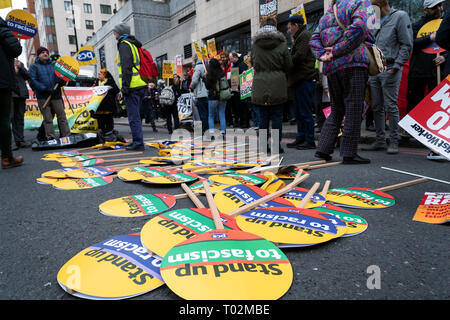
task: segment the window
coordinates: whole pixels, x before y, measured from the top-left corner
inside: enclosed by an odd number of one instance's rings
[[[110,14],[112,13],[111,8],[111,6],[109,5],[100,5],[100,12],[103,14]]]
[[[87,42],[93,37],[91,36],[87,36],[86,41]]]
[[[47,43],[57,43],[56,34],[47,34],[46,37]]]
[[[72,18],[66,18],[66,27],[71,28],[73,28],[74,25],[73,20]]]
[[[64,8],[66,12],[72,12],[72,3],[69,1],[64,1]]]
[[[158,78],[162,79],[162,69],[163,61],[168,60],[167,55],[168,54],[165,54],[161,56],[156,58],[156,62],[158,69],[159,75],[158,73]]]
[[[184,46],[184,58],[187,59],[192,57],[192,45],[190,44]]]
[[[94,29],[94,22],[91,20],[85,20],[86,29]]]
[[[45,18],[44,16],[45,26],[55,26],[55,22],[53,17],[46,16]]]
[[[102,68],[106,68],[106,59],[104,46],[102,46],[99,50],[99,55],[100,67]]]
[[[92,13],[92,5],[90,4],[84,3],[83,5],[84,13]]]
[[[69,41],[69,44],[73,44],[72,45],[76,44],[76,37],[73,35],[69,35],[68,37]]]
[[[43,8],[53,8],[52,4],[52,0],[42,0],[42,4]]]
[[[101,21],[102,25],[103,27],[108,21],[103,20]]]

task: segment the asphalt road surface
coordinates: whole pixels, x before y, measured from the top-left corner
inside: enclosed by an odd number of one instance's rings
[[[411,220],[425,192],[450,192],[449,184],[430,181],[418,185],[389,192],[397,199],[394,207],[377,210],[350,209],[368,221],[368,230],[354,237],[341,238],[319,245],[301,248],[283,249],[292,264],[294,275],[292,286],[281,300],[446,300],[450,298],[449,280],[449,224],[435,225]],[[101,202],[122,196],[143,193],[162,193],[177,194],[182,193],[181,187],[153,186],[137,183],[126,183],[116,178],[111,184],[90,190],[64,191],[36,183],[36,179],[44,172],[61,167],[57,163],[39,160],[47,151],[33,151],[29,149],[22,149],[14,153],[26,157],[22,167],[0,171],[0,203],[2,220],[0,234],[0,300],[71,300],[78,299],[63,291],[55,279],[60,268],[77,253],[91,245],[116,235],[138,233],[149,218],[133,219],[108,217],[99,213],[98,206]],[[343,165],[311,171],[311,177],[300,185],[308,189],[316,182],[324,183],[328,179],[332,180],[331,187],[367,187],[376,188],[415,179],[411,176],[382,170],[382,166],[403,170],[450,181],[450,163],[425,160],[426,149],[402,149],[399,155],[388,155],[384,152],[360,152],[372,160],[370,165]],[[170,300],[181,299],[165,285],[151,292],[132,299],[138,300]],[[300,151],[285,148],[283,164],[314,160],[314,150]],[[145,128],[145,138],[168,138],[167,130],[162,129],[156,134]],[[379,287],[370,286],[373,270],[380,270]],[[178,200],[174,208],[194,207],[189,199]],[[128,126],[116,126],[125,137],[131,136]],[[156,155],[156,149],[147,149],[144,155]],[[26,138],[32,139],[36,133],[26,131]],[[340,160],[337,151],[334,159]],[[202,196],[202,201],[207,205],[206,198]]]

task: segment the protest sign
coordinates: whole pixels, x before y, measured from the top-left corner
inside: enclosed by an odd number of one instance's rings
[[[276,16],[278,12],[278,1],[276,0],[259,0],[259,13],[260,21],[269,17],[276,17]]]
[[[67,99],[63,99],[67,121],[72,133],[76,133],[97,132],[98,128],[97,120],[91,117],[92,115],[97,109],[110,87],[65,87],[64,89]],[[42,114],[39,109],[36,97],[31,89],[29,89],[29,99],[26,100],[26,104],[24,118],[24,129],[27,130],[37,129],[41,126],[43,119]],[[53,122],[55,129],[58,129],[57,119],[55,118]]]
[[[57,274],[57,280],[60,286],[67,292],[77,297],[88,299],[105,300],[130,298],[150,291],[164,284],[160,272],[160,260],[147,252],[140,242],[140,234],[129,234],[116,236],[93,245],[83,250],[64,264]]]
[[[194,98],[192,94],[193,93],[186,93],[181,95],[178,99],[177,104],[179,121],[182,123],[193,122],[192,112],[193,108],[193,102]]]
[[[146,217],[161,213],[175,206],[176,200],[174,196],[166,194],[140,194],[136,195],[127,196],[106,201],[99,205],[99,210],[102,214],[119,217]]]
[[[426,192],[413,218],[414,221],[418,221],[435,224],[440,224],[445,223],[450,220],[450,193],[436,193]]]
[[[306,13],[305,10],[304,5],[302,2],[300,5],[295,8],[291,10],[291,16],[298,15],[302,16],[305,26],[307,23]]]
[[[165,79],[173,79],[173,69],[174,65],[173,62],[169,61],[163,61],[162,70],[162,78]]]
[[[368,209],[377,209],[390,207],[395,204],[395,199],[390,195],[386,193],[376,189],[364,188],[335,188],[329,190],[326,196],[326,200],[340,206],[355,208]]]
[[[254,74],[254,70],[252,67],[251,69],[244,71],[240,76],[240,99],[242,100],[251,97],[252,91],[252,86]]]
[[[182,55],[178,55],[175,57],[176,65],[176,73],[177,75],[182,76],[183,74],[183,57]]]
[[[217,50],[216,45],[215,38],[214,38],[207,40],[207,42],[208,52],[209,58],[215,58],[213,57],[217,56]]]
[[[411,111],[399,122],[399,125],[414,138],[429,148],[436,151],[445,157],[450,160],[450,75],[444,80]]]
[[[94,49],[92,45],[88,45],[90,46],[82,46],[77,53],[76,58],[80,66],[93,65],[97,64],[97,60],[96,58]]]
[[[11,11],[7,16],[5,20],[9,29],[13,32],[14,36],[20,39],[28,39],[32,38],[36,35],[38,30],[38,26],[36,18],[30,13],[28,11],[16,9]]]
[[[236,92],[240,91],[239,90],[239,83],[240,79],[239,74],[239,68],[237,67],[230,69],[231,77],[230,76],[231,84],[231,91]]]

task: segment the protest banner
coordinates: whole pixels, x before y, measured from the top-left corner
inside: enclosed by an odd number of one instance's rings
[[[94,49],[92,45],[88,45],[90,46],[82,46],[77,53],[76,58],[80,66],[93,65],[97,64],[97,60],[96,58]]]
[[[230,88],[232,92],[238,92],[239,90],[239,84],[240,80],[239,73],[239,68],[237,67],[233,68],[231,68],[230,71],[231,77],[230,75],[231,84],[231,88]]]
[[[178,113],[180,123],[184,123],[193,122],[192,112],[193,108],[193,101],[194,97],[193,97],[192,93],[185,93],[180,96],[177,103]]]
[[[28,11],[16,9],[11,11],[7,16],[5,20],[9,29],[13,32],[14,36],[20,39],[28,39],[32,38],[36,35],[38,30],[38,26],[36,18],[30,13]]]
[[[207,42],[208,52],[209,58],[215,58],[213,57],[217,56],[217,50],[216,45],[215,38],[214,38],[207,40]]]
[[[260,21],[269,17],[276,17],[276,16],[278,12],[278,1],[276,0],[259,0],[259,15]]]
[[[450,160],[450,75],[443,81],[410,112],[399,122],[399,125],[414,138],[429,148],[437,152]]]
[[[244,71],[240,76],[240,99],[242,100],[251,97],[252,91],[252,86],[254,75],[254,70],[252,67],[251,69]]]
[[[162,78],[165,79],[173,79],[173,72],[174,66],[173,62],[169,61],[163,61],[162,70]]]
[[[76,133],[97,132],[98,128],[97,120],[91,117],[92,115],[97,109],[110,87],[106,86],[101,86],[99,87],[65,87],[66,99],[63,100],[68,123],[72,133]],[[26,104],[24,118],[24,129],[27,130],[38,129],[41,125],[43,118],[38,106],[37,100],[32,90],[29,88],[29,99],[26,100]],[[54,119],[54,128],[58,130],[57,119]]]
[[[440,224],[448,222],[450,219],[450,193],[436,193],[426,192],[423,197],[421,202],[414,215],[413,220],[423,222],[435,224]]]
[[[182,76],[183,74],[183,57],[182,55],[178,55],[175,57],[176,65],[176,73],[177,75]]]

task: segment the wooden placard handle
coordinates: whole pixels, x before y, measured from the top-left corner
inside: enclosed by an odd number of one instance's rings
[[[216,229],[224,229],[224,227],[219,214],[217,207],[215,203],[208,183],[207,180],[203,180],[203,185],[208,202],[210,209],[212,213]]]
[[[321,194],[325,199],[328,192],[331,182],[330,180],[326,180],[326,181],[322,190],[320,194]]]
[[[320,186],[320,183],[318,182],[316,182],[311,188],[306,195],[302,200],[297,207],[298,208],[305,208],[305,207],[310,200],[316,192]]]
[[[328,167],[340,165],[343,163],[341,162],[330,162],[332,163],[328,163],[316,165],[310,166],[307,168],[308,170],[315,169],[323,168]]]
[[[205,208],[205,207],[201,201],[199,199],[185,183],[182,183],[181,186],[188,196],[196,206],[198,208]]]
[[[293,182],[292,182],[283,188],[275,192],[265,196],[262,198],[252,202],[228,213],[228,215],[232,216],[236,216],[253,209],[254,208],[262,204],[282,195],[288,192],[293,188],[299,184],[307,179],[311,175],[307,174],[301,175],[302,171],[299,171],[299,172]]]
[[[40,108],[45,109],[51,100],[53,94],[50,94],[50,95],[46,100],[44,104],[44,105]],[[56,83],[53,89],[54,92],[57,89],[58,85],[58,83]]]
[[[377,190],[385,192],[394,190],[410,186],[421,183],[429,181],[427,178],[420,178],[418,179],[417,179],[401,183],[384,187],[380,188],[377,189]]]

